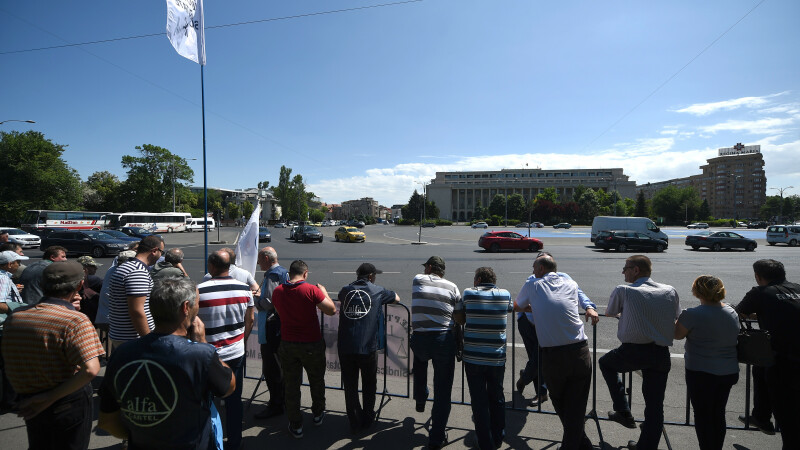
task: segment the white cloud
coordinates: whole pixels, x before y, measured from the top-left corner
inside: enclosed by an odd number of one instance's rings
[[[771,98],[785,94],[786,93],[780,93],[757,97],[745,97],[716,102],[704,103],[697,103],[681,109],[675,110],[675,112],[691,114],[697,116],[703,116],[724,110],[728,111],[743,107],[750,108],[755,108],[767,104]]]
[[[771,134],[784,132],[786,127],[793,123],[795,119],[789,118],[767,118],[763,119],[749,121],[739,120],[732,120],[712,125],[698,127],[704,132],[714,134],[718,132],[727,131],[745,132],[751,134]]]

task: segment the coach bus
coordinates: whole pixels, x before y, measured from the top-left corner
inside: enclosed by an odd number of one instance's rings
[[[32,210],[28,210],[21,226],[25,230],[29,232],[36,232],[46,228],[64,228],[74,230],[102,230],[107,224],[107,219],[111,212],[79,211]]]
[[[124,213],[113,213],[109,215],[109,219],[106,227],[110,229],[114,229],[118,230],[124,227],[140,227],[155,233],[168,233],[185,231],[186,223],[186,217],[184,213],[175,213],[171,212],[163,213],[137,212],[128,212]]]

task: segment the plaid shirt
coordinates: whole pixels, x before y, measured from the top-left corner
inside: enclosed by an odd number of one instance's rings
[[[20,294],[16,286],[12,280],[12,275],[10,272],[0,269],[0,302],[6,303],[9,302],[22,302]]]

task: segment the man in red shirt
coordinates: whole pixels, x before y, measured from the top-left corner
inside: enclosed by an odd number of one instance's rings
[[[281,320],[281,342],[278,352],[284,374],[285,384],[285,408],[289,421],[289,433],[296,438],[303,438],[302,419],[300,408],[300,391],[303,368],[307,373],[312,399],[313,422],[317,426],[322,424],[325,413],[325,387],[324,383],[325,361],[325,344],[323,340],[317,315],[317,309],[330,316],[336,315],[336,307],[323,285],[307,283],[308,265],[301,260],[295,260],[291,265],[289,271],[289,281],[275,288],[272,297],[272,302]]]

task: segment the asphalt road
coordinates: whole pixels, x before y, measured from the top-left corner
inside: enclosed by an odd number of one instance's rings
[[[335,299],[339,288],[355,280],[355,269],[363,262],[371,262],[385,272],[378,276],[377,283],[397,292],[405,305],[410,305],[411,278],[422,270],[421,265],[431,254],[443,257],[447,263],[446,277],[463,289],[472,286],[474,270],[481,266],[492,266],[498,277],[498,286],[507,289],[515,296],[532,271],[533,254],[526,252],[486,253],[476,245],[478,238],[484,231],[463,226],[424,228],[420,239],[417,228],[388,225],[366,226],[367,243],[340,243],[333,240],[334,227],[320,228],[325,236],[324,243],[295,243],[288,240],[289,229],[272,228],[272,242],[268,244],[277,250],[280,262],[287,267],[295,259],[303,259],[310,267],[309,281],[323,284]],[[736,251],[693,251],[682,244],[686,229],[667,229],[671,247],[666,252],[649,254],[654,266],[654,280],[675,286],[681,297],[681,305],[685,308],[700,304],[690,293],[691,282],[699,275],[709,273],[721,278],[726,285],[728,302],[737,303],[754,284],[751,266],[756,259],[773,258],[784,262],[790,280],[799,280],[800,249],[766,245],[763,230],[759,230],[759,246],[754,252]],[[589,240],[589,227],[574,227],[570,230],[532,229],[532,236],[542,238],[545,250],[553,254],[558,264],[558,270],[569,273],[596,304],[602,315],[613,287],[624,282],[621,272],[625,258],[633,253],[606,252],[594,249]],[[684,422],[686,399],[683,360],[683,341],[676,341],[670,351],[673,355],[665,408],[666,421]],[[181,247],[186,255],[184,265],[192,278],[198,282],[203,274],[204,247],[202,233],[165,234],[167,248]],[[598,355],[619,345],[616,335],[616,319],[603,317],[597,327],[597,338],[593,339],[591,330],[587,329],[591,346],[596,345]],[[509,333],[513,354],[507,365],[506,390],[510,393],[518,371],[527,360],[518,334]],[[745,371],[743,366],[739,382],[733,389],[728,406],[728,426],[739,426],[737,415],[745,411]],[[725,442],[756,448],[779,447],[779,438],[746,431],[741,433],[752,445],[742,441]],[[225,240],[228,245],[210,244],[210,251],[226,246],[233,247],[240,228],[224,228],[209,234],[209,241]],[[598,411],[602,417],[611,408],[610,399],[601,376],[597,386]],[[634,415],[641,419],[643,410],[638,377],[634,377]],[[457,375],[453,399],[460,399],[462,383]],[[101,275],[113,259],[101,258]],[[26,254],[35,258],[42,254],[37,250],[27,250]],[[393,383],[393,388],[405,391],[405,383]],[[527,389],[526,398],[533,396],[532,388]],[[260,281],[263,276],[259,272],[255,278]],[[545,403],[544,408],[552,408],[551,404]],[[463,399],[470,400],[466,391]]]

